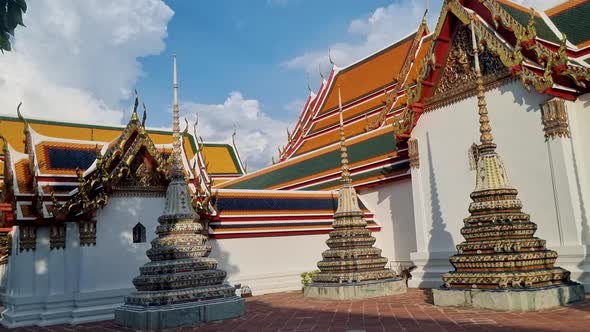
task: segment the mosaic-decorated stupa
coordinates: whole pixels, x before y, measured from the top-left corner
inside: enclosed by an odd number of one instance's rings
[[[530,216],[522,211],[522,202],[517,198],[518,191],[511,185],[502,160],[497,153],[490,126],[482,76],[479,63],[477,46],[474,50],[475,55],[480,123],[481,144],[472,148],[473,159],[476,164],[476,187],[470,196],[473,201],[469,207],[470,216],[464,219],[465,226],[460,230],[466,241],[457,246],[458,254],[451,257],[450,261],[456,270],[442,276],[446,288],[472,288],[495,289],[551,286],[569,281],[569,272],[553,265],[557,258],[557,252],[545,248],[545,241],[533,236],[538,226],[530,220]]]
[[[179,111],[177,89],[176,58],[174,58],[173,148],[170,175],[171,180],[167,188],[164,211],[158,219],[159,224],[156,229],[157,238],[151,242],[151,247],[147,252],[150,261],[140,268],[140,275],[134,279],[133,283],[137,290],[125,298],[125,305],[116,311],[116,319],[118,324],[141,329],[156,329],[195,324],[206,321],[235,317],[243,314],[244,308],[243,300],[235,295],[235,288],[225,282],[226,272],[217,268],[217,261],[209,256],[211,249],[199,218],[191,203],[190,190],[183,171],[180,153]]]
[[[371,234],[370,230],[366,228],[367,223],[359,206],[357,194],[353,186],[348,164],[348,155],[343,126],[341,99],[339,90],[340,114],[341,171],[341,187],[339,191],[337,210],[334,215],[333,229],[329,234],[329,238],[326,242],[329,248],[322,253],[323,260],[317,263],[320,272],[312,278],[313,282],[306,290],[306,297],[320,297],[321,292],[309,292],[323,286],[328,290],[332,289],[329,284],[345,287],[359,285],[366,282],[377,282],[381,281],[396,282],[402,282],[396,279],[394,271],[385,267],[389,260],[381,255],[381,249],[374,247],[375,239]],[[385,292],[377,291],[370,291],[370,296],[362,289],[358,289],[347,296],[326,296],[340,299],[391,295],[391,290]],[[398,292],[401,290],[398,284],[394,292]],[[346,291],[342,292],[335,293],[347,293]]]

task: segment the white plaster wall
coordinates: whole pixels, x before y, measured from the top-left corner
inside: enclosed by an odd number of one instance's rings
[[[129,288],[133,288],[132,279],[139,275],[139,267],[149,261],[145,253],[150,247],[150,241],[156,237],[155,230],[157,223],[157,219],[161,214],[164,208],[164,197],[119,197],[115,196],[110,198],[106,208],[97,211],[97,246],[85,246],[80,248],[80,292]],[[146,243],[132,243],[132,229],[139,221],[146,227]]]
[[[359,195],[364,204],[374,213],[376,222],[381,226],[381,231],[373,234],[377,240],[375,245],[383,251],[382,255],[390,260],[388,267],[395,269],[401,264],[405,266],[409,264],[410,260],[410,253],[416,251],[416,230],[414,222],[414,213],[412,193],[412,184],[410,179],[403,180],[389,183],[361,191]]]
[[[572,182],[574,202],[574,207],[576,210],[576,218],[579,224],[581,241],[581,244],[590,245],[590,229],[589,225],[590,221],[590,139],[590,93],[580,97],[577,101],[566,104],[569,119],[572,147],[572,159],[574,173],[572,177]]]
[[[467,152],[471,144],[479,141],[479,129],[477,99],[472,97],[456,103],[423,114],[411,135],[418,140],[420,159],[420,169],[412,173],[414,183],[421,183],[421,188],[417,188],[422,202],[416,205],[417,233],[425,239],[418,242],[417,252],[411,255],[425,270],[418,273],[428,273],[428,265],[435,266],[436,278],[431,278],[432,283],[423,284],[420,276],[411,282],[415,286],[435,287],[434,280],[439,284],[440,272],[451,269],[447,254],[455,252],[455,245],[464,240],[460,233],[464,217],[468,216],[469,195],[475,185],[475,171],[470,171]],[[546,240],[549,248],[559,246],[555,202],[547,146],[544,136],[539,105],[548,98],[535,92],[528,93],[519,82],[511,82],[486,93],[490,120],[498,152],[503,159],[511,182],[519,191],[519,196],[524,205],[524,211],[530,214],[532,219],[539,227],[536,235]]]
[[[300,273],[318,269],[316,265],[322,258],[321,253],[329,248],[325,243],[328,238],[327,234],[320,235],[290,236],[262,238],[213,239],[208,242],[213,248],[210,256],[218,260],[220,268],[228,272],[228,282],[233,285],[238,283],[249,286],[255,295],[268,293],[301,289]]]
[[[2,315],[1,324],[10,327],[33,325],[48,325],[64,323],[76,323],[99,320],[112,319],[114,309],[122,304],[124,295],[128,294],[133,288],[132,279],[139,274],[139,267],[149,260],[145,253],[155,235],[156,220],[163,210],[164,204],[164,197],[122,197],[113,195],[104,209],[97,211],[97,245],[80,247],[78,225],[70,222],[66,223],[66,248],[50,250],[48,227],[39,227],[37,231],[37,245],[35,251],[18,251],[18,235],[13,236],[13,253],[10,257],[7,267],[8,280],[3,298],[6,308]],[[146,227],[147,242],[134,244],[132,240],[132,229],[138,221]],[[18,234],[18,227],[13,233]]]

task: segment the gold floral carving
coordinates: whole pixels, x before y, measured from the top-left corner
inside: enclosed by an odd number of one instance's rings
[[[412,140],[408,140],[408,154],[411,168],[419,168],[420,164],[419,156],[418,143],[417,139],[410,139]]]
[[[544,127],[545,137],[547,139],[554,139],[558,137],[569,137],[570,134],[567,114],[564,100],[559,98],[554,98],[541,105],[542,121]]]
[[[12,250],[12,237],[10,233],[6,232],[2,232],[1,234],[0,232],[0,265],[6,264],[8,260],[8,258],[11,254]]]
[[[50,225],[49,229],[50,233],[50,250],[57,249],[65,249],[66,231],[65,225],[63,224],[57,224],[53,225]]]
[[[438,81],[434,95],[426,100],[427,106],[429,110],[435,108],[440,107],[467,97],[474,95],[476,91],[475,71],[471,43],[470,30],[465,26],[459,29],[455,34],[450,51],[447,57],[446,64]],[[486,49],[484,49],[478,54],[484,77],[484,84],[496,87],[496,83],[511,75],[498,56]]]

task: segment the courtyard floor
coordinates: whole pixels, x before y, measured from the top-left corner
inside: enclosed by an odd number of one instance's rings
[[[590,296],[582,303],[558,309],[528,313],[510,313],[482,310],[467,310],[456,308],[441,308],[433,306],[431,290],[409,289],[407,294],[357,301],[329,301],[304,299],[301,292],[290,292],[270,294],[247,298],[247,314],[241,318],[209,323],[201,326],[172,329],[167,331],[353,331],[580,331],[590,331]],[[115,325],[113,321],[106,321],[79,325],[64,325],[48,327],[34,327],[13,329],[9,331],[46,331],[50,332],[67,331],[132,331]]]

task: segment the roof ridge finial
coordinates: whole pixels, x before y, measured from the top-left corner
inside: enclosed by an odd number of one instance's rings
[[[319,73],[321,78],[322,82],[326,79],[325,78],[322,72],[321,67],[321,63],[319,63],[318,66]]]
[[[475,33],[475,28],[474,19],[472,16],[471,23],[471,32],[475,67],[477,86],[477,95],[479,111],[480,133],[480,140],[482,145],[489,145],[493,144],[493,137],[491,131],[492,131],[488,115],[487,102],[486,104],[484,83],[479,61],[479,49]]]
[[[142,122],[142,127],[146,128],[145,127],[145,125],[147,117],[147,109],[145,103],[142,103],[143,107],[143,113],[142,120],[141,124]]]
[[[425,9],[422,19],[422,24],[426,24],[426,20],[429,9],[429,0],[425,0]]]
[[[328,52],[329,60],[329,61],[333,68],[335,65],[335,64],[332,58],[331,52],[331,48],[330,47]]]
[[[181,152],[180,131],[179,108],[178,97],[178,80],[177,71],[176,54],[173,54],[173,141],[172,162],[171,177],[184,177],[184,174],[182,170]]]
[[[138,105],[139,105],[138,94],[137,90],[135,88],[135,98],[133,111],[131,116],[130,121],[139,121],[139,117],[137,113]]]

